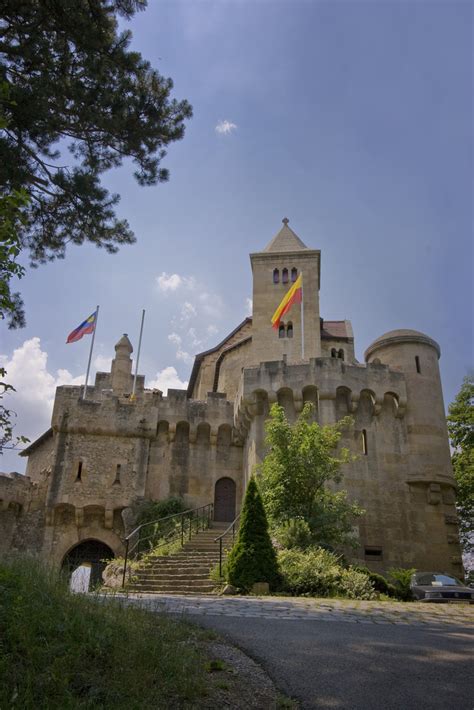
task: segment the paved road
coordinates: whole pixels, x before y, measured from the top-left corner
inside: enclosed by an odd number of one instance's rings
[[[194,622],[215,630],[245,651],[262,665],[282,692],[300,701],[303,709],[354,710],[472,710],[474,706],[474,679],[472,622],[474,607],[412,604],[408,605],[321,600],[261,598],[157,597],[147,595],[136,600],[148,608],[186,616]]]

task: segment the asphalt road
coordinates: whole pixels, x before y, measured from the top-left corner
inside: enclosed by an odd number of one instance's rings
[[[249,618],[207,615],[190,617],[194,623],[213,629],[243,650],[261,664],[282,692],[299,701],[304,709],[322,708],[330,710],[473,710],[474,703],[473,635],[461,626],[397,626],[331,621]]]

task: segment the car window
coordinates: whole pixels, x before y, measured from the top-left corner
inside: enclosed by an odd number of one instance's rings
[[[462,583],[454,577],[448,575],[442,574],[423,574],[415,576],[415,584],[423,586],[462,586]]]

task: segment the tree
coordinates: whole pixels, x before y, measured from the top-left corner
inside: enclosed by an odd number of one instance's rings
[[[252,477],[249,482],[243,504],[240,520],[240,526],[237,541],[230,553],[227,562],[227,578],[231,584],[244,591],[250,591],[255,582],[268,582],[271,588],[276,586],[279,580],[278,564],[275,552],[268,531],[268,524],[261,496],[254,478]]]
[[[82,244],[87,241],[110,252],[116,252],[119,244],[131,244],[135,238],[126,220],[117,218],[114,210],[120,196],[110,194],[100,183],[101,173],[120,165],[127,157],[137,166],[134,175],[140,185],[153,185],[168,179],[168,171],[161,166],[168,144],[183,137],[185,119],[191,118],[192,110],[188,102],[171,99],[172,80],[161,76],[138,52],[129,50],[132,33],[118,30],[118,18],[130,19],[137,11],[146,8],[146,0],[3,0],[0,18],[0,105],[0,186],[3,194],[12,194],[14,190],[25,190],[31,201],[22,207],[26,219],[17,227],[22,249],[28,250],[32,265],[65,256],[67,243]],[[70,164],[61,156],[67,146],[72,157]]]
[[[474,551],[474,375],[469,375],[464,378],[461,388],[454,401],[449,405],[447,422],[450,439],[453,450],[452,461],[455,479],[458,486],[456,504],[460,519],[460,538],[463,549],[467,553]]]
[[[342,480],[341,465],[352,460],[349,451],[344,448],[335,453],[343,430],[352,424],[350,416],[331,426],[320,426],[312,420],[312,405],[307,402],[295,424],[289,424],[282,406],[272,405],[266,427],[266,443],[269,451],[261,465],[259,484],[263,499],[271,524],[276,527],[294,520],[304,520],[310,528],[313,543],[332,547],[351,543],[352,520],[364,512],[356,505],[349,502],[345,491],[332,492],[326,485],[331,482],[338,483]]]

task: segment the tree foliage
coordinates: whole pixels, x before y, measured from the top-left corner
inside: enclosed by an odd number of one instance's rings
[[[259,483],[264,503],[272,525],[277,526],[299,519],[306,521],[311,531],[313,544],[333,546],[350,543],[353,519],[364,512],[355,504],[349,502],[345,490],[334,492],[328,487],[328,483],[340,483],[342,479],[341,466],[351,460],[350,452],[344,448],[336,452],[343,430],[352,424],[350,416],[333,425],[322,427],[312,420],[312,405],[307,403],[295,424],[290,424],[282,407],[276,404],[271,407],[270,416],[266,424],[266,441],[268,453],[260,467]]]
[[[454,474],[458,488],[456,503],[460,518],[460,538],[464,551],[468,553],[474,551],[474,375],[469,375],[464,378],[462,386],[454,401],[450,404],[447,417],[449,435],[453,449],[452,460]]]
[[[31,199],[23,208],[25,219],[18,227],[22,249],[28,249],[33,266],[64,255],[67,243],[82,244],[87,241],[114,253],[119,245],[132,243],[135,238],[126,220],[117,218],[114,210],[120,196],[108,192],[100,183],[101,174],[129,158],[135,165],[134,176],[140,185],[152,185],[168,179],[168,172],[161,164],[169,144],[183,137],[185,120],[191,117],[192,110],[188,102],[171,99],[172,80],[161,76],[138,52],[130,50],[131,32],[119,31],[118,19],[129,19],[147,4],[142,0],[3,0],[0,17],[0,83],[4,88],[0,98],[0,188],[4,194],[23,189]],[[70,152],[70,160],[63,157],[65,148]]]
[[[268,524],[261,496],[254,478],[252,477],[249,482],[244,500],[240,520],[240,526],[237,541],[230,553],[226,563],[227,578],[230,583],[243,591],[250,591],[255,582],[268,582],[271,588],[275,587],[279,580],[278,564],[275,552],[268,531]]]

